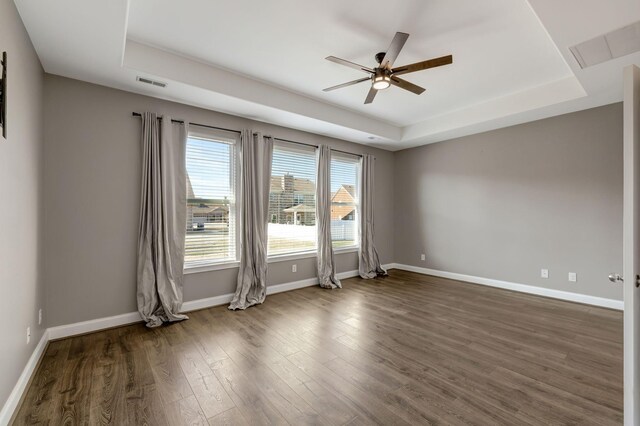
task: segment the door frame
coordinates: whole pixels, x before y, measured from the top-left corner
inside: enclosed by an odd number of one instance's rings
[[[628,426],[635,426],[640,424],[640,292],[636,285],[636,275],[640,273],[640,111],[640,68],[631,64],[624,69],[624,111],[623,115],[624,137],[624,160],[623,243],[624,310],[623,316],[624,320],[624,424]]]

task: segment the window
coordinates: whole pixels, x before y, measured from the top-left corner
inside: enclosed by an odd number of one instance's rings
[[[332,154],[331,167],[331,190],[332,194],[331,207],[331,229],[333,248],[358,247],[358,242],[359,194],[358,193],[360,162],[360,158],[352,155],[345,155],[333,152]]]
[[[187,215],[185,249],[185,268],[202,266],[232,261],[236,261],[236,220],[235,197],[236,146],[234,140],[214,137],[210,135],[190,132],[187,142],[186,151],[187,186]]]
[[[268,256],[315,251],[316,247],[315,201],[316,181],[316,159],[315,148],[281,142],[274,143],[269,200],[269,216],[271,220],[268,226]]]

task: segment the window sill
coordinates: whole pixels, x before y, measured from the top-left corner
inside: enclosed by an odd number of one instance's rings
[[[274,263],[293,260],[307,258],[312,258],[317,256],[317,251],[308,251],[306,252],[301,252],[288,254],[274,255],[268,257],[268,263]]]
[[[240,263],[239,261],[229,261],[227,262],[215,263],[203,265],[187,267],[184,268],[183,273],[184,275],[206,272],[234,268],[238,268]]]
[[[274,263],[293,260],[300,259],[309,258],[313,258],[317,257],[317,251],[309,251],[307,252],[295,253],[270,256],[268,258],[268,263]],[[334,254],[341,254],[345,253],[358,252],[359,248],[358,246],[352,246],[350,247],[345,247],[334,249]]]

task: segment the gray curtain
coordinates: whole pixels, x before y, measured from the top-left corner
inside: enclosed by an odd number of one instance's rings
[[[321,287],[331,289],[338,288],[342,288],[341,282],[336,278],[334,256],[331,237],[331,178],[330,174],[331,164],[331,149],[325,145],[319,145],[317,152],[317,172],[316,195],[316,214],[317,236],[317,262],[319,283]]]
[[[264,302],[266,295],[267,256],[267,231],[271,165],[273,149],[273,141],[271,137],[263,137],[248,130],[244,130],[241,135],[241,164],[238,206],[240,213],[239,227],[240,237],[240,264],[236,291],[228,309],[243,309]]]
[[[186,228],[186,175],[185,154],[187,131],[187,124],[181,125],[172,124],[170,117],[164,116],[160,123],[157,114],[146,112],[142,116],[142,176],[138,242],[137,275],[137,300],[139,312],[148,327],[155,327],[167,322],[189,319],[186,315],[180,314],[182,303],[184,249]]]
[[[359,275],[364,279],[374,278],[379,275],[387,275],[386,271],[381,265],[377,251],[374,244],[374,217],[373,213],[374,195],[374,174],[375,158],[369,154],[364,154],[362,160],[362,177],[360,190],[361,198],[360,225],[359,230],[360,234]]]

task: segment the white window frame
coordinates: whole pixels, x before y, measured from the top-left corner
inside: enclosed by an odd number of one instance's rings
[[[362,157],[355,154],[332,153],[332,162],[334,157],[346,159],[352,157],[360,157],[353,164],[357,164],[356,171],[356,177],[355,186],[356,190],[355,211],[355,216],[354,221],[356,229],[355,230],[355,244],[334,248],[332,239],[332,246],[334,253],[340,253],[355,252],[360,250],[360,222],[361,200],[361,190],[362,168]]]
[[[188,134],[187,138],[201,139],[221,143],[226,143],[232,146],[232,156],[230,172],[231,193],[233,194],[233,202],[230,206],[229,216],[234,222],[233,228],[235,233],[233,242],[234,246],[235,259],[224,259],[207,262],[201,262],[189,265],[185,262],[183,269],[183,274],[188,274],[211,271],[233,268],[237,268],[239,265],[240,231],[239,227],[240,214],[238,206],[238,198],[240,167],[240,135],[208,128],[194,126],[189,128]]]
[[[314,249],[308,250],[301,250],[284,253],[272,254],[267,256],[267,263],[274,263],[292,260],[308,258],[317,257],[317,245]],[[274,148],[278,145],[285,147],[289,147],[294,149],[295,151],[297,143],[284,141],[274,141]],[[318,149],[314,146],[313,151],[315,160],[315,168],[314,166],[316,182],[315,183],[317,186],[317,155]],[[315,206],[317,209],[317,200],[314,196]],[[308,152],[312,152],[310,148]],[[272,165],[273,163],[273,157],[272,159]],[[299,145],[297,148],[300,149]],[[269,179],[271,179],[270,175]],[[317,223],[316,228],[317,230]]]

